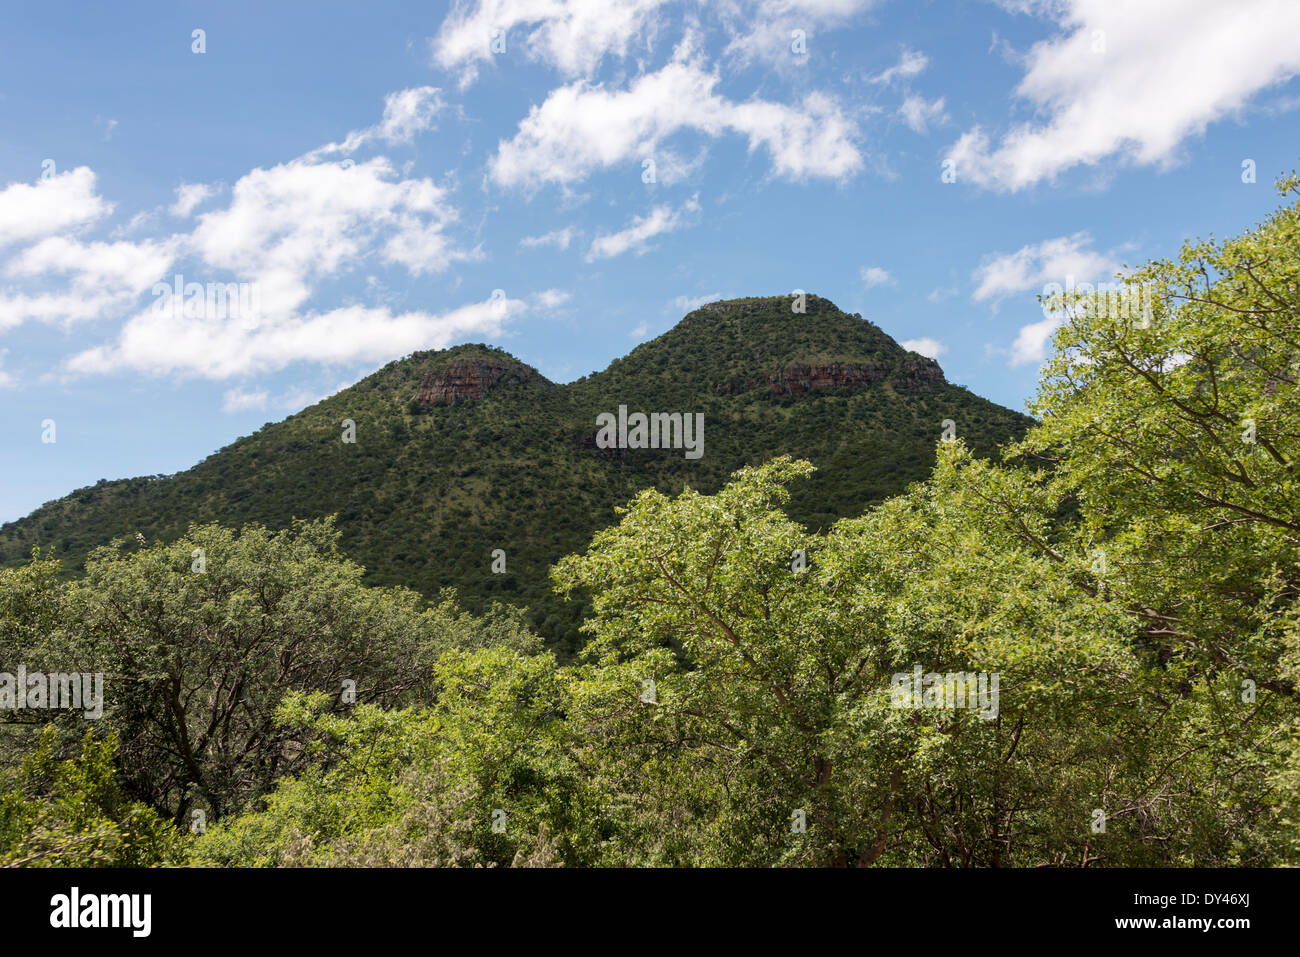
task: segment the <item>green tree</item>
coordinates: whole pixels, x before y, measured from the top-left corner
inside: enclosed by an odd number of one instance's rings
[[[363,586],[363,568],[342,558],[331,522],[298,523],[280,533],[249,525],[239,533],[216,526],[196,526],[182,539],[167,544],[117,543],[96,553],[83,579],[66,585],[58,581],[56,563],[41,561],[4,573],[0,583],[0,642],[7,659],[50,670],[105,673],[105,722],[119,733],[122,786],[184,827],[196,808],[213,820],[237,810],[303,764],[288,730],[274,724],[275,709],[288,692],[323,692],[337,711],[355,702],[397,705],[418,700],[427,692],[429,666],[443,650],[491,643],[526,649],[538,646],[517,612],[498,611],[486,619],[467,616],[450,597],[431,607],[412,590]],[[21,711],[19,720],[61,723],[66,748],[81,717]],[[9,728],[11,754],[28,748],[33,730]]]
[[[3,775],[9,779],[0,798],[0,866],[145,867],[179,862],[185,841],[172,825],[142,803],[126,799],[116,784],[116,736],[100,738],[92,731],[85,734],[79,754],[69,760],[58,760],[56,731],[51,726],[43,731],[36,748],[17,768]]]
[[[533,866],[590,862],[600,841],[588,788],[564,733],[564,677],[550,654],[528,655],[499,646],[445,653],[432,668],[433,705],[392,711],[364,703],[344,714],[328,713],[323,695],[289,697],[277,717],[282,725],[304,730],[309,766],[298,776],[283,780],[253,811],[219,823],[193,846],[195,862],[249,866]]]

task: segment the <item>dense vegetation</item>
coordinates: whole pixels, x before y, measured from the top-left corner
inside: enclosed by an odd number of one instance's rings
[[[11,864],[396,865],[631,865],[1221,866],[1300,864],[1300,425],[1300,202],[1225,243],[1189,243],[1175,260],[1152,262],[1130,279],[1156,295],[1150,322],[1059,302],[1064,319],[1035,410],[1042,421],[994,462],[976,457],[962,440],[938,443],[933,473],[876,507],[818,530],[794,516],[797,491],[816,478],[813,464],[786,455],[737,470],[719,489],[638,490],[617,520],[551,569],[559,594],[591,596],[580,660],[562,663],[508,607],[467,615],[448,597],[434,606],[409,589],[366,587],[329,522],[303,522],[283,532],[196,525],[175,542],[111,546],[92,555],[82,579],[67,580],[47,556],[0,573],[0,655],[34,669],[101,670],[109,677],[104,716],[89,733],[81,716],[21,711],[4,730],[0,857]],[[996,712],[899,704],[895,677],[924,671],[994,674],[1000,679]]]
[[[820,472],[792,501],[792,515],[816,529],[860,512],[928,474],[944,418],[982,455],[1022,433],[1031,420],[941,381],[911,383],[904,373],[915,368],[940,375],[934,363],[906,351],[871,323],[842,313],[826,300],[808,296],[806,313],[793,313],[790,297],[736,301],[725,313],[698,309],[672,330],[598,374],[558,387],[504,353],[478,345],[418,354],[389,365],[347,390],[217,452],[191,470],[172,476],[105,482],[82,489],[0,529],[0,567],[21,565],[36,546],[77,575],[92,549],[122,537],[130,550],[138,533],[151,541],[176,539],[192,524],[288,526],[294,520],[336,516],[344,553],[365,567],[367,584],[405,585],[430,598],[455,587],[466,609],[480,612],[495,600],[525,607],[532,627],[564,657],[578,648],[584,602],[562,603],[550,589],[547,569],[614,519],[614,510],[641,489],[717,491],[735,469],[786,453],[814,461]],[[631,411],[702,412],[705,416],[705,454],[697,461],[667,450],[602,450],[595,447],[596,417],[623,404]],[[506,362],[519,368],[521,380],[449,406],[415,403],[422,381],[460,361]],[[789,367],[833,362],[878,368],[889,375],[870,385],[792,396],[775,393],[768,380]],[[356,444],[342,443],[342,420],[356,422]],[[492,571],[495,549],[506,552],[505,572]]]

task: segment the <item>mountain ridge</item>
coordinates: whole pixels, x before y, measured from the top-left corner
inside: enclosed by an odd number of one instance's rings
[[[581,608],[561,604],[550,592],[546,571],[560,556],[579,549],[641,488],[717,490],[734,469],[785,453],[812,460],[820,470],[792,493],[791,514],[810,527],[824,527],[900,491],[929,472],[944,418],[956,421],[959,435],[984,456],[1025,429],[1031,420],[947,382],[937,362],[906,350],[874,324],[809,294],[806,314],[791,313],[789,297],[759,297],[708,303],[600,371],[560,385],[503,349],[480,343],[413,352],[306,409],[224,446],[189,469],[167,476],[104,481],[49,502],[24,518],[0,526],[0,566],[18,564],[37,546],[76,573],[91,548],[115,538],[174,538],[192,523],[287,525],[292,519],[337,515],[344,552],[365,566],[372,584],[406,584],[430,596],[453,587],[472,611],[499,600],[526,606],[533,627],[563,650],[575,649]],[[654,448],[600,447],[597,416],[616,413],[621,405],[634,412],[702,414],[707,435],[701,460]],[[504,570],[493,570],[493,555],[504,553]],[[354,442],[347,442],[345,420],[352,423]]]

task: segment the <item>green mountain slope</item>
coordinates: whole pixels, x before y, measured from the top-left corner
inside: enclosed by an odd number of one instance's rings
[[[672,494],[687,485],[713,493],[734,469],[787,453],[812,460],[820,471],[796,492],[791,514],[815,529],[859,512],[928,474],[945,418],[977,453],[986,454],[1028,426],[1031,420],[946,382],[934,361],[906,351],[874,325],[810,295],[805,314],[792,314],[788,297],[735,300],[707,305],[599,373],[560,387],[501,350],[476,345],[419,353],[389,364],[351,388],[221,449],[185,473],[106,482],[74,492],[0,528],[0,566],[20,563],[37,544],[76,572],[89,549],[115,538],[171,539],[195,522],[286,524],[293,519],[337,514],[344,547],[376,584],[405,584],[431,595],[451,585],[471,610],[497,599],[528,607],[533,625],[564,652],[576,646],[581,608],[551,596],[546,571],[557,558],[581,548],[638,489],[653,486]],[[623,406],[629,413],[704,413],[704,455],[690,460],[682,448],[599,448],[597,416]],[[355,443],[343,442],[344,420],[355,422]],[[505,572],[492,571],[495,549],[505,552]]]

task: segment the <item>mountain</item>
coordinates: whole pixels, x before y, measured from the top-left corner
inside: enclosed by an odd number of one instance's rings
[[[794,492],[790,514],[814,529],[855,514],[929,474],[945,419],[978,455],[1022,434],[1032,420],[947,382],[937,362],[906,350],[873,324],[810,295],[805,313],[792,313],[790,297],[737,299],[705,305],[601,372],[561,386],[499,349],[477,344],[417,353],[387,365],[350,388],[235,442],[178,475],[99,482],[43,506],[25,518],[0,526],[0,566],[20,564],[36,544],[76,572],[91,548],[117,538],[174,539],[192,523],[287,525],[292,519],[337,514],[345,552],[366,567],[373,584],[405,584],[431,596],[451,585],[472,611],[496,599],[526,606],[533,626],[563,653],[576,647],[581,608],[552,597],[546,571],[557,558],[582,548],[640,488],[717,490],[733,470],[787,453],[814,461],[819,472]],[[634,413],[681,413],[685,428],[703,416],[703,452],[696,458],[684,429],[664,436],[682,440],[676,448],[603,447],[598,424],[616,419],[623,405],[629,446],[642,437]],[[495,549],[504,550],[505,571],[492,571]],[[354,423],[355,442],[345,442],[345,419]]]

